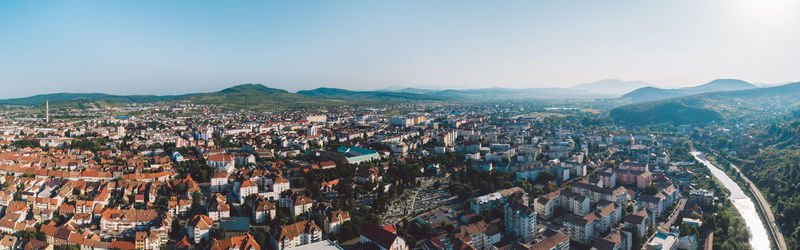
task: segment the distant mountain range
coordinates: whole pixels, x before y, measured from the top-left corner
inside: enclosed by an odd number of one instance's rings
[[[480,89],[457,89],[424,91],[419,89],[405,90],[403,91],[412,91],[417,93],[459,99],[476,101],[485,100],[511,100],[534,99],[553,99],[576,98],[598,98],[603,96],[580,90],[571,90],[564,88],[533,88],[521,89],[499,88],[482,88]]]
[[[620,97],[623,102],[634,103],[660,100],[696,94],[721,91],[730,91],[759,88],[755,85],[742,80],[732,79],[718,79],[699,86],[673,89],[665,89],[649,86],[636,89]]]
[[[742,80],[726,79],[715,80],[699,86],[675,89],[659,89],[640,81],[627,81],[608,79],[567,88],[533,88],[521,89],[499,88],[435,90],[415,88],[407,88],[395,90],[357,91],[334,88],[321,88],[299,91],[295,93],[258,84],[242,84],[215,92],[160,96],[156,95],[112,95],[100,93],[61,93],[37,95],[29,97],[0,100],[1,105],[43,106],[45,101],[49,99],[51,108],[79,107],[84,108],[112,106],[131,103],[145,103],[169,101],[203,104],[212,104],[230,108],[273,109],[281,107],[304,106],[323,106],[348,104],[353,105],[367,105],[416,101],[455,101],[460,102],[502,100],[546,99],[552,100],[569,99],[586,99],[611,103],[608,107],[615,107],[626,104],[639,103],[646,104],[642,106],[623,106],[614,113],[620,115],[623,110],[636,111],[644,108],[630,109],[634,107],[640,107],[656,105],[655,101],[687,97],[681,100],[694,100],[690,96],[716,93],[722,91],[772,89],[786,86],[759,88]],[[690,105],[683,101],[678,105],[663,106],[660,108],[679,109],[683,107],[705,108],[703,105]],[[641,87],[623,95],[622,92],[637,87]],[[712,114],[706,117],[717,119]],[[622,95],[618,99],[611,95]]]
[[[0,104],[30,106],[43,106],[48,99],[52,108],[57,109],[61,108],[78,107],[85,108],[111,106],[132,103],[146,103],[168,101],[174,101],[201,104],[211,104],[229,108],[275,109],[273,108],[308,105],[319,106],[350,104],[367,104],[394,103],[406,101],[419,101],[423,100],[440,101],[446,99],[442,97],[422,94],[398,92],[372,91],[353,91],[341,89],[321,88],[292,93],[285,90],[267,87],[261,84],[242,84],[215,92],[165,96],[147,95],[132,95],[128,96],[97,93],[65,93],[45,94],[22,98],[17,98],[0,100]]]
[[[526,88],[522,89],[502,88],[457,89],[434,89],[412,88],[401,88],[393,87],[383,91],[401,92],[456,97],[470,99],[483,99],[487,98],[516,99],[543,98],[549,99],[558,98],[615,98],[636,89],[653,85],[642,81],[625,81],[617,79],[607,79],[594,82],[580,84],[572,87],[538,88]]]
[[[576,86],[569,88],[578,90],[585,91],[602,95],[612,96],[616,97],[634,90],[646,87],[652,87],[653,85],[646,82],[640,81],[625,81],[617,79],[606,79],[604,80],[596,81],[596,82],[580,84]]]
[[[0,104],[21,105],[30,106],[43,105],[47,99],[52,103],[67,101],[103,101],[127,103],[143,103],[159,101],[176,98],[179,96],[166,96],[144,95],[128,95],[124,96],[120,95],[113,95],[101,93],[55,93],[53,94],[42,94],[28,97],[7,99],[0,100]]]
[[[67,107],[81,107],[106,106],[133,103],[146,103],[164,101],[181,101],[200,104],[212,104],[230,107],[248,107],[269,108],[299,105],[373,104],[402,102],[407,101],[434,101],[463,100],[468,101],[510,99],[531,99],[544,98],[548,99],[565,98],[592,98],[611,97],[622,94],[627,89],[648,84],[639,81],[629,82],[613,79],[578,85],[571,88],[536,88],[520,89],[498,88],[435,90],[413,88],[406,88],[397,90],[357,91],[334,88],[319,88],[311,90],[304,90],[293,93],[282,89],[270,88],[260,84],[244,84],[221,90],[216,92],[161,96],[157,95],[113,95],[101,93],[64,93],[44,94],[21,98],[16,98],[0,100],[0,104],[10,105],[39,106],[44,104],[45,100],[49,100],[53,108]]]
[[[388,101],[392,100],[396,101],[413,100],[445,100],[446,98],[442,96],[432,95],[425,93],[416,93],[401,91],[356,91],[334,88],[319,88],[311,90],[302,90],[297,92],[297,94],[333,99],[347,100],[352,101],[360,100],[361,101],[369,100],[376,101]]]
[[[742,90],[709,92],[639,103],[630,104],[613,109],[609,112],[609,117],[622,124],[637,125],[670,124],[676,125],[687,124],[700,124],[715,121],[723,121],[727,119],[763,121],[790,114],[800,108],[800,82],[771,87],[759,88],[752,88],[744,82],[736,80],[722,80],[692,88],[696,91],[714,89],[721,86],[735,88],[747,88]]]

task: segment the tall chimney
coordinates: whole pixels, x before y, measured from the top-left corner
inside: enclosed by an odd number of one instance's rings
[[[46,100],[46,123],[50,124],[49,123],[49,100]]]

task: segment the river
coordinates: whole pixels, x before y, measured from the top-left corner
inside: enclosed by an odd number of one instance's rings
[[[713,176],[719,180],[731,193],[730,198],[733,204],[742,216],[749,230],[751,237],[749,242],[753,249],[770,249],[771,242],[765,226],[760,217],[753,201],[726,173],[715,166],[705,159],[700,157],[701,153],[696,151],[691,153],[694,157],[697,160],[708,167]]]

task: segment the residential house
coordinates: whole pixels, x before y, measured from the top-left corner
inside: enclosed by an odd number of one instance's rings
[[[270,234],[270,239],[273,249],[280,250],[292,248],[310,244],[316,242],[322,241],[322,229],[315,224],[313,220],[305,220],[290,225],[286,225],[276,229]]]
[[[276,215],[276,206],[266,200],[260,199],[254,203],[252,207],[252,211],[253,221],[256,223],[261,223],[265,222],[267,218],[274,219]]]
[[[453,233],[453,237],[460,239],[466,243],[480,249],[490,249],[502,239],[502,226],[495,224],[488,224],[483,221],[478,221],[478,222],[457,227]]]
[[[362,229],[360,237],[360,241],[361,247],[373,246],[374,247],[381,250],[408,250],[409,248],[404,239],[395,233],[390,231],[385,228],[382,228],[376,225],[368,223]]]
[[[210,231],[214,224],[212,219],[205,215],[196,215],[186,223],[186,231],[188,236],[193,239],[195,243],[199,243],[203,239],[209,239],[210,235]]]

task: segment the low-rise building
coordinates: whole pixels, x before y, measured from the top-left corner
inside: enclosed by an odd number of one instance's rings
[[[271,241],[273,249],[282,250],[305,245],[321,241],[322,239],[322,229],[315,224],[313,220],[305,220],[292,224],[283,226],[274,230],[271,234]]]

